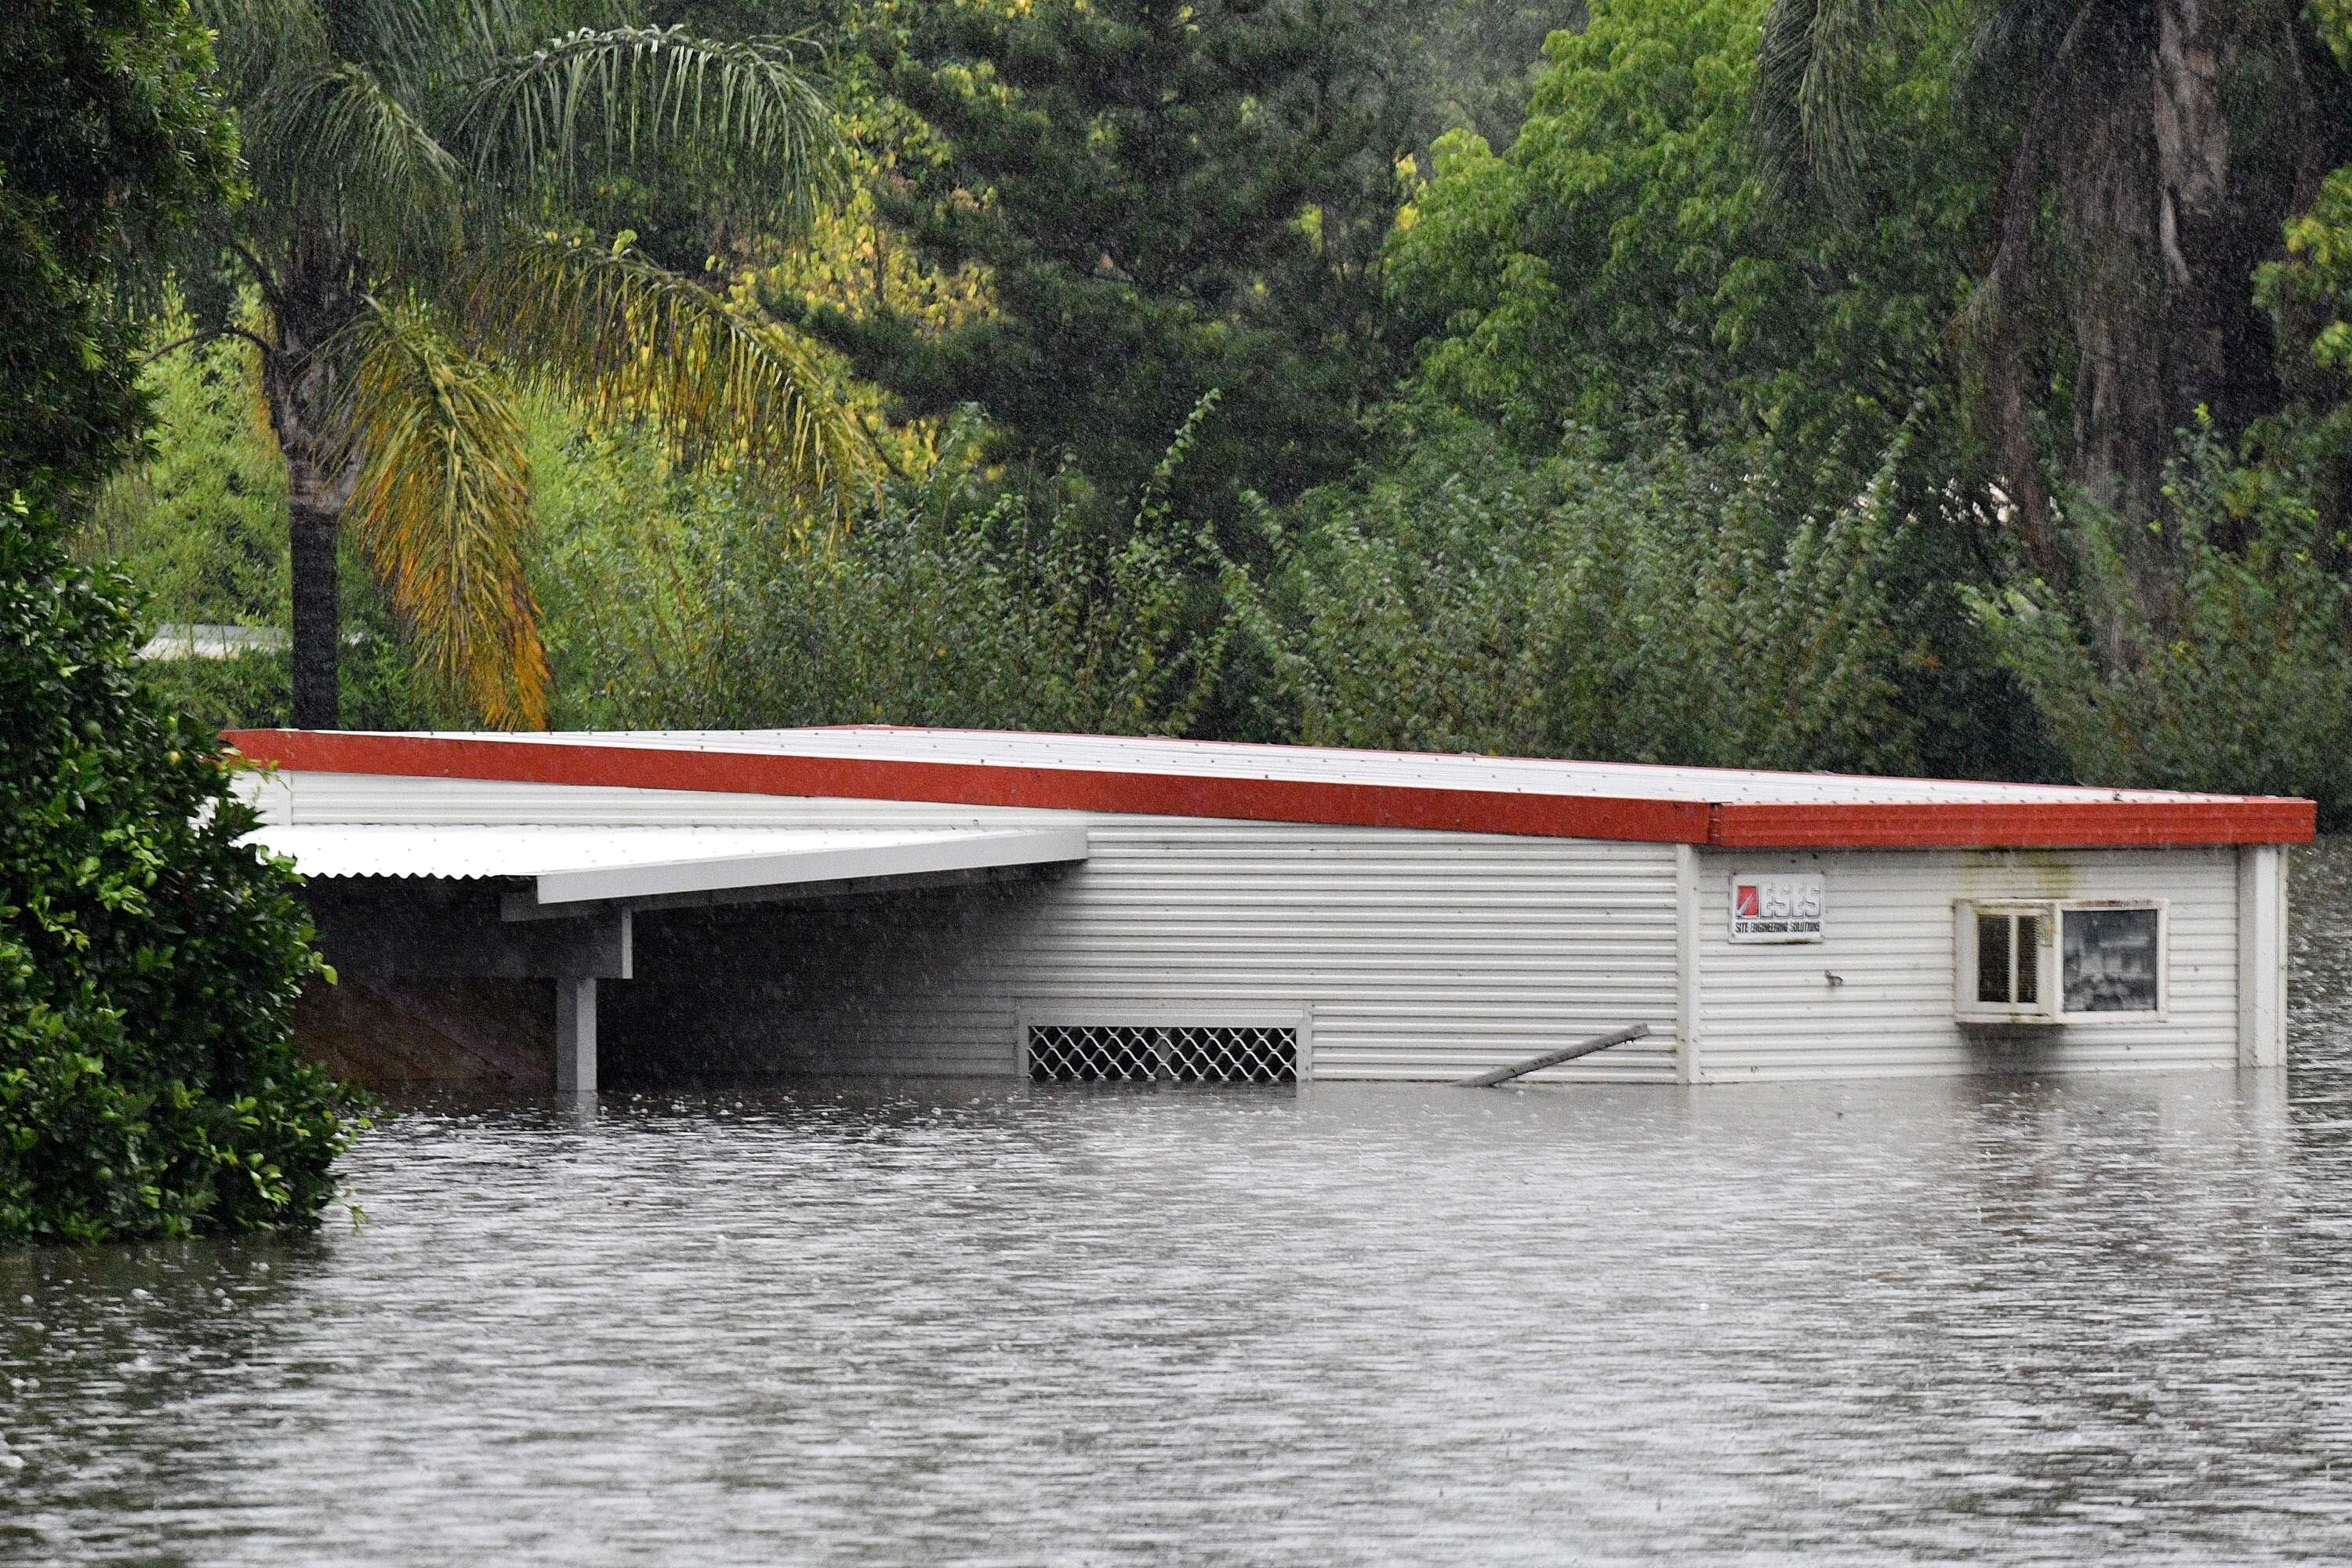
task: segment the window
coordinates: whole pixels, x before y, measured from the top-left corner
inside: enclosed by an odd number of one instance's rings
[[[2045,940],[2046,916],[2039,911],[1995,910],[1978,912],[1978,981],[1975,998],[1980,1003],[2009,1006],[2037,1007],[2041,1003],[2041,953]]]
[[[1955,910],[1956,978],[1955,1017],[1963,1022],[2037,1024],[2084,1023],[2162,1017],[2166,1005],[2166,908],[2160,900],[2131,901],[2051,900],[1963,901]]]
[[[2067,1014],[2155,1013],[2160,1006],[2161,912],[2153,907],[2070,909],[2062,914],[2063,983],[2063,1010]]]

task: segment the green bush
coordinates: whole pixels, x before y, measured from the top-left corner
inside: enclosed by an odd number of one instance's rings
[[[889,486],[843,535],[793,534],[725,489],[677,486],[666,507],[618,504],[620,494],[660,495],[659,479],[623,446],[585,451],[606,478],[568,480],[564,500],[547,517],[550,644],[559,680],[559,722],[741,726],[870,722],[1115,733],[1182,733],[1196,728],[1220,681],[1229,628],[1218,585],[1223,561],[1198,526],[1173,512],[1168,485],[1203,414],[1195,414],[1122,527],[1104,528],[1097,511],[1062,489],[1041,498],[992,489],[969,459],[976,433],[968,422],[950,437],[954,454],[923,478]]]
[[[265,424],[256,351],[241,338],[221,337],[180,346],[153,359],[140,372],[140,385],[152,410],[157,433],[139,459],[114,474],[99,489],[70,547],[84,563],[122,562],[163,619],[284,626],[290,606],[285,468]],[[161,348],[189,337],[194,323],[174,298],[146,336],[151,347]]]
[[[1642,461],[1608,460],[1585,448],[1534,465],[1512,457],[1476,422],[1425,411],[1423,426],[1385,431],[1399,456],[1389,474],[1255,514],[1272,567],[1245,574],[1165,501],[1168,477],[1189,450],[1189,425],[1135,509],[1117,528],[1068,495],[1003,491],[953,451],[922,480],[894,485],[841,537],[782,538],[757,510],[709,486],[669,486],[623,444],[584,443],[546,526],[551,551],[544,595],[565,723],[741,726],[872,722],[1081,732],[1192,734],[1329,744],[1755,766],[1916,770],[1923,748],[1902,687],[1919,659],[1919,629],[1889,613],[1889,590],[1910,541],[1884,481],[1840,517],[1791,527],[1778,521],[1769,488],[1735,462],[1663,441]]]
[[[2310,474],[2237,467],[2209,431],[2189,436],[2166,488],[2174,510],[2173,576],[2156,604],[2145,603],[2123,566],[2121,520],[2086,507],[2075,521],[2083,580],[2068,597],[2040,584],[1970,595],[1972,605],[2003,662],[2021,678],[2079,779],[2095,784],[2281,794],[2315,798],[2325,830],[2352,828],[2352,592],[2343,576],[2347,541],[2326,529]],[[2216,538],[2233,532],[2251,541],[2241,552],[2226,549]]]
[[[1263,588],[1244,584],[1242,622],[1266,671],[1258,727],[1312,743],[1716,765],[1886,770],[1916,766],[1917,725],[1897,700],[1916,637],[1895,624],[1885,587],[1906,542],[1884,479],[1843,515],[1790,529],[1776,521],[1768,489],[1738,463],[1661,440],[1641,459],[1604,461],[1573,442],[1563,456],[1533,465],[1515,461],[1479,424],[1424,412],[1435,426],[1396,433],[1406,460],[1377,481],[1310,496],[1277,547],[1281,563]]]
[[[354,1129],[354,1100],[291,1047],[291,1012],[302,985],[320,971],[290,873],[237,844],[255,818],[234,793],[214,734],[173,713],[134,677],[134,607],[128,583],[72,566],[54,524],[17,500],[0,509],[0,1239],[88,1240],[312,1224],[335,1192],[331,1166]]]

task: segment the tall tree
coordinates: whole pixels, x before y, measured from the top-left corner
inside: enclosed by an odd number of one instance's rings
[[[2179,433],[2206,415],[2231,439],[2279,406],[2282,394],[2271,324],[2253,301],[2254,270],[2281,249],[2283,220],[2309,205],[2326,174],[2352,150],[2347,74],[2316,38],[2302,0],[1969,0],[1973,34],[1961,58],[1963,94],[2001,151],[1997,195],[1989,205],[1979,284],[1965,320],[1982,384],[1982,416],[2032,563],[2055,580],[2066,571],[2043,473],[2048,460],[2087,497],[2143,522],[2165,518],[2164,475]],[[1903,23],[1936,8],[1927,0],[1775,0],[1759,57],[1758,124],[1766,151],[1805,199],[1835,203],[1880,129],[1853,90]],[[2134,575],[2152,602],[2169,573],[2170,536],[2145,528],[2131,531]],[[2060,455],[2039,449],[2036,428],[2054,417],[2072,429]],[[2053,317],[2065,324],[2062,352],[2036,324]]]
[[[1359,407],[1391,374],[1379,272],[1380,244],[1395,207],[1394,158],[1410,144],[1410,105],[1387,88],[1382,49],[1395,30],[1356,26],[1377,8],[1350,0],[1046,0],[1032,7],[940,6],[909,35],[878,42],[889,89],[943,136],[949,154],[883,188],[879,205],[940,268],[985,268],[992,310],[940,332],[887,309],[858,317],[818,302],[787,301],[910,415],[931,416],[973,402],[996,422],[999,456],[1041,463],[1068,457],[1108,490],[1139,488],[1203,393],[1222,388],[1223,403],[1200,436],[1189,473],[1210,477],[1225,501],[1244,484],[1280,499],[1342,471],[1354,455]],[[1184,503],[1219,502],[1194,484]]]
[[[627,214],[654,182],[698,190],[713,217],[788,231],[809,212],[830,170],[835,138],[818,80],[781,44],[721,42],[649,24],[617,0],[198,0],[218,34],[224,81],[240,110],[253,195],[218,231],[259,289],[264,320],[215,327],[252,337],[289,481],[296,722],[320,728],[337,722],[337,552],[346,517],[415,638],[426,675],[497,725],[543,724],[548,676],[519,542],[529,523],[530,476],[504,372],[542,377],[606,411],[652,419],[677,452],[749,463],[811,505],[823,505],[861,466],[847,424],[810,370],[805,345],[745,300],[660,263],[635,247]]]

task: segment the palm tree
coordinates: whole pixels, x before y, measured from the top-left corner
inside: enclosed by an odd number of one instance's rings
[[[2053,384],[2067,389],[2074,419],[2067,476],[2081,492],[2142,522],[2164,518],[2164,473],[2179,431],[2207,415],[2230,437],[2281,405],[2271,325],[2254,304],[2253,269],[2280,250],[2284,219],[2310,203],[2326,172],[2352,152],[2345,74],[2317,39],[2300,0],[1957,0],[1971,36],[1960,77],[1963,102],[1986,121],[2005,153],[1990,209],[1983,276],[1961,325],[1975,352],[1989,445],[2011,492],[2023,544],[2036,565],[2055,582],[2065,573],[2033,428]],[[1810,195],[1827,200],[1870,141],[1860,89],[1874,55],[1952,9],[1948,0],[1773,0],[1759,56],[1756,120],[1768,156]],[[2131,529],[2134,581],[2150,599],[2166,575],[2162,531]],[[2037,358],[2033,317],[2055,311],[2071,328],[2071,363]]]
[[[788,41],[719,42],[650,25],[620,0],[194,0],[215,34],[222,84],[239,110],[251,195],[212,235],[249,271],[262,307],[258,322],[218,326],[257,345],[268,417],[287,468],[292,567],[295,722],[309,728],[337,724],[337,549],[347,521],[413,637],[421,670],[497,726],[543,727],[550,675],[522,564],[531,484],[512,396],[520,380],[544,382],[609,415],[646,420],[682,459],[719,459],[755,471],[803,508],[835,506],[862,464],[848,419],[824,392],[810,350],[739,296],[667,268],[638,248],[624,217],[660,191],[692,190],[713,225],[752,224],[782,235],[806,217],[831,178],[835,144],[827,101]]]

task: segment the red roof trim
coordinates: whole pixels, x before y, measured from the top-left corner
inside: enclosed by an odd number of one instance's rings
[[[2109,801],[1952,804],[1738,805],[1311,781],[1219,778],[1100,770],[839,757],[808,757],[677,748],[305,731],[231,731],[224,737],[247,757],[299,771],[1009,806],[1766,848],[2077,847],[2149,847],[2308,842],[2315,829],[2313,802],[2263,797],[2170,802]]]
[[[2312,801],[2273,797],[2245,797],[2223,800],[1996,803],[1790,805],[1728,804],[1716,807],[1711,845],[1739,848],[1868,847],[2158,847],[2310,842],[2315,833],[2315,805]]]

